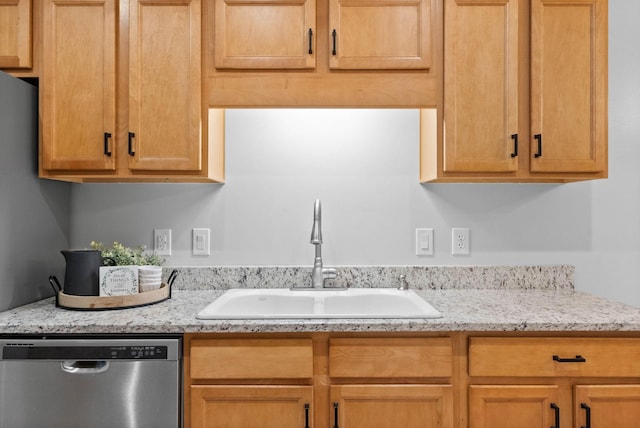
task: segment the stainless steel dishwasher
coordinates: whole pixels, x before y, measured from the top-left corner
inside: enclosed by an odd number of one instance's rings
[[[0,428],[7,428],[144,428],[172,428],[181,427],[181,338],[111,338],[101,339],[35,338],[0,338]]]

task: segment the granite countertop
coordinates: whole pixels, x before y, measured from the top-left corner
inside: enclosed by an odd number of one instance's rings
[[[204,332],[222,333],[277,332],[379,332],[485,331],[560,332],[564,331],[601,332],[625,331],[640,332],[640,308],[600,298],[574,290],[574,266],[561,265],[557,266],[401,266],[339,267],[340,275],[331,285],[349,287],[397,287],[399,275],[404,275],[409,285],[444,315],[438,319],[316,319],[292,320],[239,320],[229,321],[197,320],[195,315],[229,288],[294,287],[309,281],[311,269],[307,267],[236,267],[166,268],[163,273],[165,282],[172,270],[178,270],[177,280],[173,283],[171,299],[144,307],[101,311],[77,311],[57,308],[52,297],[0,313],[0,334],[67,334],[156,333],[173,334]]]
[[[503,290],[469,289],[465,290],[418,290],[420,294],[444,315],[438,319],[378,319],[250,320],[228,321],[197,320],[194,315],[224,292],[220,290],[174,290],[170,300],[144,307],[103,311],[75,311],[56,308],[51,298],[0,313],[0,332],[5,334],[136,333],[237,332],[368,332],[463,331],[533,331],[550,332],[573,331],[635,331],[640,332],[640,308],[606,300],[571,289],[549,290]]]

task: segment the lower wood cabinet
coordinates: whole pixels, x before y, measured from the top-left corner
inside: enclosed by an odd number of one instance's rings
[[[227,338],[220,336],[186,335],[185,340],[186,426],[193,428],[313,428],[454,428],[452,373],[452,343],[450,337],[333,337],[329,334],[313,334],[306,337],[271,337],[267,335]]]
[[[637,426],[640,415],[640,338],[602,338],[568,337],[544,338],[502,337],[498,338],[472,337],[469,341],[469,427],[474,428],[490,427],[495,428],[556,428],[565,427],[588,428],[623,428]]]
[[[633,333],[613,333],[609,336],[572,333],[499,333],[489,336],[465,332],[383,333],[317,333],[206,334],[185,334],[185,428],[550,428],[627,428],[640,426],[640,335]]]
[[[576,425],[592,428],[602,427],[613,428],[623,428],[636,426],[640,425],[640,385],[576,385],[575,393],[574,413],[576,417]]]

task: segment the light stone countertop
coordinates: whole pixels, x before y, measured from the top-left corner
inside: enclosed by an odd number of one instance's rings
[[[224,292],[220,290],[174,290],[170,300],[143,307],[102,311],[76,311],[56,308],[51,298],[0,313],[0,334],[80,334],[139,333],[236,332],[378,332],[485,331],[560,332],[564,331],[603,332],[625,331],[640,332],[640,308],[596,297],[570,289],[544,290],[446,289],[442,290],[417,290],[421,295],[443,314],[443,318],[426,320],[414,319],[377,319],[251,320],[227,321],[197,320],[194,315]]]

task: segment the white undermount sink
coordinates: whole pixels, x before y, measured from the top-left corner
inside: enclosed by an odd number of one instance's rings
[[[440,318],[442,314],[412,290],[400,290],[393,288],[352,288],[341,290],[315,290],[311,289],[295,290],[280,288],[269,288],[265,289],[234,289],[228,290],[196,315],[197,319],[298,319],[321,318]]]

